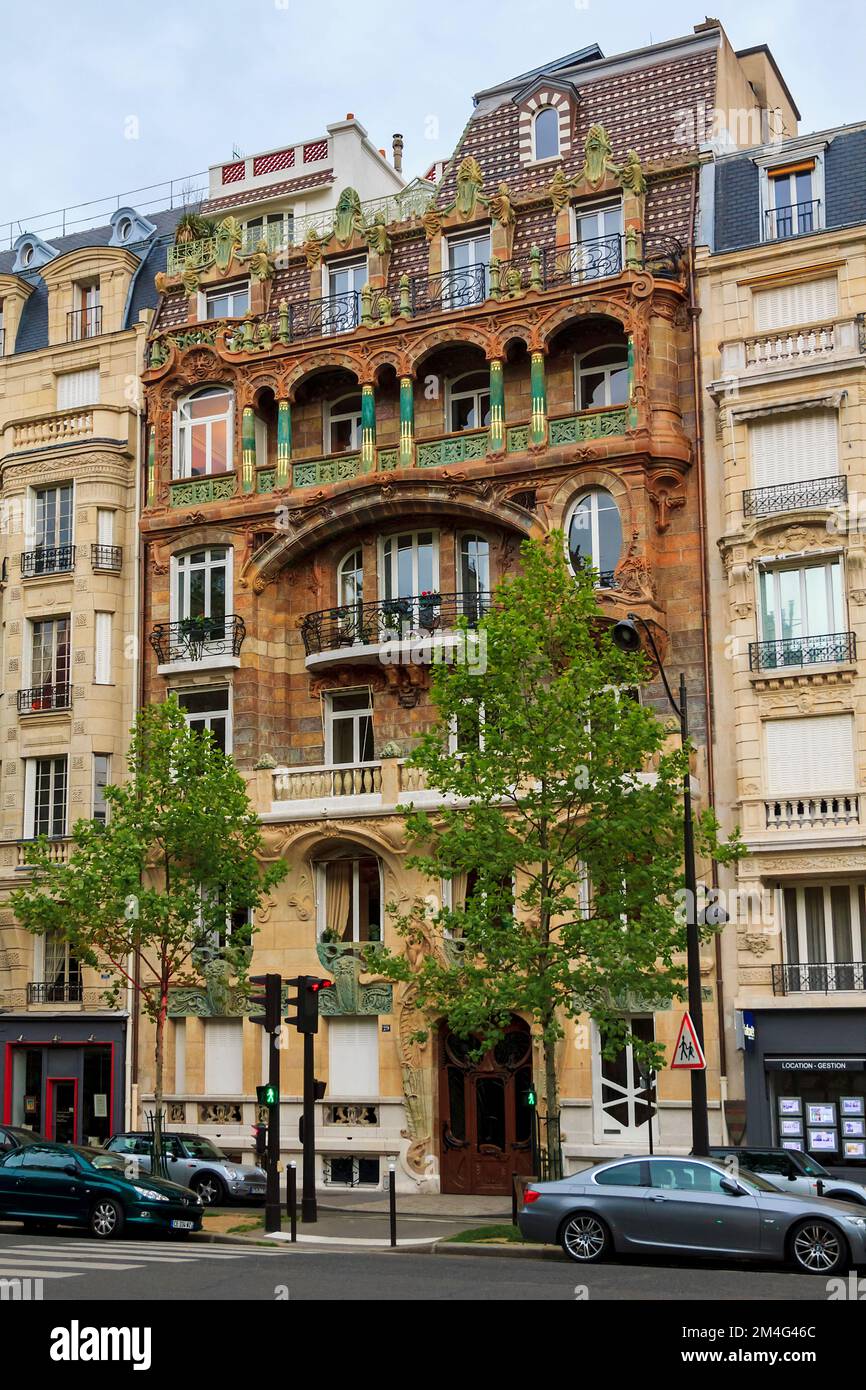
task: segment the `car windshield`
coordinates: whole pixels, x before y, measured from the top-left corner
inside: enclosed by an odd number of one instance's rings
[[[751,1171],[747,1173],[741,1172],[736,1175],[736,1180],[743,1186],[747,1188],[752,1188],[758,1191],[772,1193],[778,1196],[779,1192],[779,1187],[768,1181],[763,1177]]]
[[[810,1177],[819,1178],[831,1178],[832,1176],[821,1164],[801,1151],[798,1151],[795,1156],[795,1160],[803,1173]]]
[[[207,1139],[199,1137],[189,1137],[182,1141],[187,1152],[192,1158],[210,1160],[227,1161],[226,1155]]]
[[[84,1159],[94,1168],[100,1170],[111,1170],[125,1173],[127,1166],[127,1160],[121,1155],[112,1152],[96,1150],[89,1150],[85,1151],[79,1151]]]

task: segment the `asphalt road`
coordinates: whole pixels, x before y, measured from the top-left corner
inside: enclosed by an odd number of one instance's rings
[[[662,1259],[626,1260],[583,1269],[564,1259],[526,1259],[506,1255],[460,1256],[422,1254],[270,1249],[139,1238],[102,1243],[72,1231],[51,1236],[0,1233],[0,1279],[42,1279],[41,1295],[44,1302],[153,1300],[166,1301],[356,1301],[360,1300],[443,1301],[705,1300],[826,1301],[825,1280],[765,1267],[693,1262],[674,1265]]]

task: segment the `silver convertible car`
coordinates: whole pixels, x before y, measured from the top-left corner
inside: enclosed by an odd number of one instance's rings
[[[672,1252],[711,1258],[733,1257],[788,1261],[801,1272],[826,1276],[866,1262],[866,1214],[861,1207],[822,1198],[784,1194],[756,1174],[730,1175],[721,1163],[703,1159],[659,1156],[605,1161],[557,1182],[531,1183],[525,1190],[518,1223],[526,1241],[560,1245],[569,1258],[586,1265],[613,1253]]]

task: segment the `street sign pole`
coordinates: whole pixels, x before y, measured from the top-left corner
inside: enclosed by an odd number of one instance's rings
[[[306,1031],[303,1035],[304,1049],[303,1090],[303,1166],[302,1189],[302,1223],[315,1223],[317,1219],[317,1206],[315,1172],[314,1034]]]
[[[269,1034],[269,1054],[268,1077],[269,1087],[275,1090],[276,1102],[268,1105],[268,1138],[267,1151],[268,1155],[265,1222],[266,1232],[281,1232],[280,1155],[280,1071],[281,1058],[280,1043],[280,1026]],[[281,977],[275,977],[278,981],[281,991]]]

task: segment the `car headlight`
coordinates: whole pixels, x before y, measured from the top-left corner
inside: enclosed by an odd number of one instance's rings
[[[229,1179],[233,1181],[238,1179],[241,1175],[238,1171],[228,1168],[225,1171],[226,1175]]]
[[[170,1201],[169,1196],[152,1188],[143,1187],[138,1185],[134,1185],[135,1192],[141,1197],[149,1201]]]

